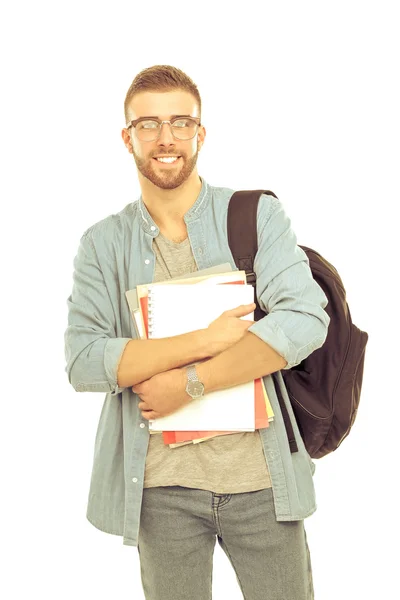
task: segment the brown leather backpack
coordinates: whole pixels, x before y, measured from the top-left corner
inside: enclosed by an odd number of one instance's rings
[[[307,451],[312,458],[320,458],[337,449],[344,439],[348,435],[356,417],[360,399],[364,366],[365,350],[369,335],[355,326],[352,321],[343,283],[336,269],[315,250],[299,245],[306,252],[313,277],[329,299],[325,309],[331,319],[329,325],[327,337],[323,345],[293,368],[281,371],[295,417]],[[235,192],[231,197],[228,209],[228,242],[237,267],[246,271],[247,280],[255,289],[256,279],[253,266],[258,246],[257,231],[257,206],[261,194],[277,195],[268,190],[247,190]],[[285,425],[291,452],[298,451],[297,445],[287,410],[283,400],[275,373],[271,373]],[[254,320],[258,320],[267,314],[260,307],[255,293],[256,308]]]

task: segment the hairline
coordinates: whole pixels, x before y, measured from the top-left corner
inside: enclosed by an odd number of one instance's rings
[[[190,94],[195,102],[196,110],[200,111],[200,105],[198,100],[194,94],[190,91],[186,89],[181,88],[173,88],[162,90],[151,89],[141,90],[134,93],[129,102],[127,109],[127,113],[130,114],[129,106],[132,102],[136,96],[142,93],[156,93],[160,94],[172,92],[176,91],[180,91],[185,93]],[[172,119],[177,116],[181,116],[194,117],[191,115],[171,115],[170,118]],[[128,124],[132,121],[137,119],[128,119]],[[147,118],[160,118],[158,117],[144,117]],[[196,117],[201,119],[200,115]],[[139,118],[144,118],[142,117],[136,117]]]

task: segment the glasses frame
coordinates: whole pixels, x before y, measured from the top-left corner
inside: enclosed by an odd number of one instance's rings
[[[198,130],[201,125],[201,118],[183,115],[181,116],[177,116],[170,120],[162,120],[156,117],[154,118],[142,117],[136,120],[132,120],[126,127],[127,131],[132,127],[136,130],[136,125],[141,121],[150,121],[148,120],[157,121],[160,125],[157,137],[153,140],[141,140],[138,138],[140,142],[153,142],[158,140],[161,134],[162,126],[165,123],[169,123],[171,132],[174,138],[180,141],[187,141],[194,138],[198,132]],[[172,125],[175,121],[184,119],[182,118],[189,118],[197,122],[198,127],[194,135],[190,138],[186,138],[184,139],[176,137],[172,129]]]

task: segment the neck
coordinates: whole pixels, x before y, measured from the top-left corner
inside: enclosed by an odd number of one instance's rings
[[[152,218],[159,228],[164,231],[179,227],[185,227],[185,223],[183,218],[186,212],[191,208],[198,198],[202,184],[196,169],[195,169],[187,180],[177,188],[173,189],[163,189],[156,186],[150,181],[142,176],[140,182],[142,193],[142,199]]]

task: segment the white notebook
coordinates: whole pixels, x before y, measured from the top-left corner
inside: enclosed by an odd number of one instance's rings
[[[174,336],[205,328],[223,312],[243,304],[248,304],[254,301],[254,290],[251,285],[231,284],[209,285],[187,284],[149,286],[148,305],[149,316],[148,321],[150,339]],[[255,431],[254,380],[241,385],[209,393],[167,416],[149,421],[149,428],[154,431]],[[254,313],[249,313],[244,319],[254,320]]]
[[[172,285],[165,285],[149,286],[148,299],[148,317],[149,339],[167,337],[190,332],[199,329],[207,328],[210,323],[217,318],[226,310],[234,308],[242,304],[249,304],[254,302],[254,288],[247,284],[219,284],[211,285],[189,284],[176,284]],[[254,313],[250,313],[245,318],[254,320]]]

